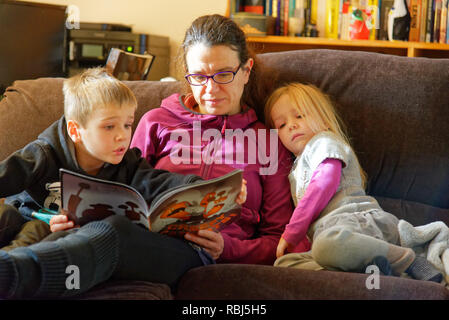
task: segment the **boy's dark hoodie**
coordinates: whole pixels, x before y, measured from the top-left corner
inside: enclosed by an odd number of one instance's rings
[[[77,164],[74,145],[67,134],[65,116],[58,120],[39,135],[37,139],[11,155],[6,159],[0,162],[0,197],[8,197],[6,203],[16,206],[25,218],[31,219],[31,213],[45,207],[58,211],[60,203],[59,174],[59,169],[63,168],[83,174],[88,174]],[[95,177],[127,184],[138,190],[149,203],[160,193],[170,188],[196,181],[201,178],[194,175],[183,175],[155,169],[142,158],[140,149],[134,148],[128,150],[119,164],[115,165],[106,163]],[[56,188],[56,193],[52,190]]]

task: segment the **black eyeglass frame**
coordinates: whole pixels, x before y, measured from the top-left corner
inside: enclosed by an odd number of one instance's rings
[[[197,86],[202,86],[206,85],[210,78],[211,79],[216,83],[219,84],[226,84],[230,83],[234,80],[235,76],[241,68],[242,66],[242,64],[240,64],[237,69],[236,71],[224,71],[218,72],[212,75],[207,75],[196,73],[185,75],[185,77],[184,77],[190,85]],[[219,82],[214,79],[215,76],[224,73],[232,73],[233,75],[231,80],[227,82]],[[188,79],[192,76],[201,76],[205,77],[205,81],[204,82],[200,84],[195,84],[193,83]]]

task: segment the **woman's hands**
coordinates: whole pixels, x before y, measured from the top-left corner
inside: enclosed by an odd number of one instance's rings
[[[214,260],[218,259],[222,253],[224,248],[224,240],[221,233],[210,230],[199,230],[196,234],[190,233],[185,233],[185,239],[194,243],[202,247],[205,251],[209,253]],[[235,200],[237,204],[241,205],[246,202],[247,192],[247,181],[244,179],[242,179],[242,184],[241,191]]]
[[[205,251],[209,253],[214,260],[217,260],[223,252],[224,245],[224,241],[221,233],[210,230],[200,230],[196,233],[198,234],[188,233],[185,234],[185,239],[195,243],[202,247]]]
[[[73,221],[69,220],[65,210],[61,209],[61,213],[53,216],[50,221],[50,231],[55,232],[70,229],[75,227],[75,225]]]
[[[247,181],[244,179],[242,179],[242,184],[241,191],[237,197],[236,199],[236,203],[240,205],[243,205],[241,204],[245,203],[247,196],[247,189],[246,184],[247,186]]]

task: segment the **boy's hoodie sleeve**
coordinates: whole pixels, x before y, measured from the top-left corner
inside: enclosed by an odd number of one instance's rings
[[[139,158],[137,168],[133,176],[130,185],[138,190],[149,204],[161,193],[169,189],[183,185],[190,184],[203,179],[195,175],[185,175],[174,173],[167,171],[153,168],[144,158]]]
[[[47,160],[48,158],[44,149],[39,143],[33,142],[23,148],[15,152],[4,160],[0,162],[0,197],[5,197],[17,194],[23,191],[28,187],[33,185],[39,178],[47,165]]]

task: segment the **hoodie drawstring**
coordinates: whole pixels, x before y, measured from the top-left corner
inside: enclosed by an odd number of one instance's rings
[[[228,115],[224,116],[224,122],[221,132],[222,136],[225,132],[227,121],[227,116]]]

